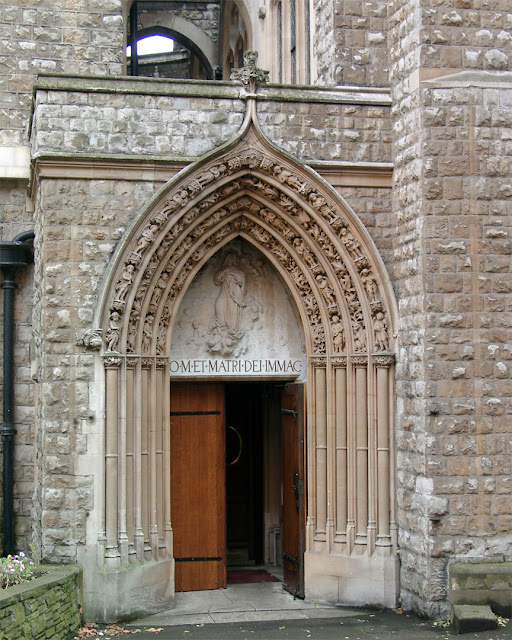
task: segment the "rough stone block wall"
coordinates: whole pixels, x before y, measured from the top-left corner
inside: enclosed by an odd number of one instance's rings
[[[204,92],[204,97],[184,97],[175,89],[176,96],[154,95],[133,95],[134,90],[146,91],[143,84],[126,79],[109,83],[112,93],[105,91],[105,87],[87,91],[84,86],[78,91],[70,88],[37,90],[32,137],[32,155],[51,153],[121,154],[194,159],[227,141],[238,132],[243,121],[246,107],[242,100],[216,97],[205,85],[197,84],[197,92]],[[273,142],[302,161],[315,160],[333,160],[349,162],[391,162],[391,128],[388,105],[358,104],[333,104],[316,101],[286,102],[265,100],[258,103],[258,117],[263,130]]]
[[[339,187],[337,190],[356,213],[370,234],[385,264],[391,279],[393,272],[393,241],[395,234],[392,211],[392,194],[391,189],[382,187]]]
[[[98,288],[116,243],[135,214],[154,194],[155,186],[150,182],[103,180],[60,180],[41,181],[36,209],[37,219],[37,252],[35,269],[44,295],[36,298],[35,328],[39,363],[38,380],[39,393],[38,416],[38,463],[42,536],[42,555],[54,562],[75,562],[78,546],[86,543],[87,516],[93,507],[93,478],[89,471],[81,469],[79,461],[81,455],[88,452],[89,434],[96,429],[96,417],[90,414],[90,394],[94,393],[94,356],[76,344],[77,338],[91,325],[97,302]]]
[[[510,70],[512,63],[511,49],[512,45],[512,12],[508,0],[494,0],[490,2],[483,0],[454,0],[439,2],[432,0],[422,3],[423,46],[421,57],[422,66],[433,68]]]
[[[3,81],[0,85],[0,146],[19,145],[27,144],[26,129],[30,113],[32,89],[35,78],[40,73],[56,73],[100,75],[121,75],[123,68],[123,38],[124,26],[121,12],[122,0],[78,0],[64,6],[51,0],[42,0],[38,2],[22,3],[11,0],[5,0],[0,7],[0,75]]]
[[[391,162],[391,125],[389,117],[389,107],[360,104],[296,103],[263,102],[258,105],[259,120],[265,133],[273,142],[292,155],[302,161],[315,160],[334,160],[342,162]]]
[[[317,60],[318,83],[324,84],[370,86],[383,87],[388,85],[387,1],[375,0],[366,3],[359,0],[337,0],[333,2],[315,2],[316,29],[314,37]]]
[[[512,431],[510,423],[512,408],[512,317],[510,305],[512,290],[512,223],[511,210],[512,188],[512,151],[508,146],[512,122],[512,84],[508,89],[490,90],[475,88],[437,88],[424,91],[425,118],[430,120],[427,130],[424,186],[426,222],[424,247],[427,257],[426,289],[427,295],[426,370],[429,423],[433,438],[428,442],[429,468],[441,520],[433,525],[432,556],[441,557],[454,553],[458,556],[510,555],[509,543],[512,532],[512,467]]]
[[[390,5],[390,39],[397,45],[392,49],[391,74],[395,172],[394,213],[397,233],[395,240],[395,287],[400,307],[399,350],[397,369],[397,399],[398,499],[401,554],[401,581],[404,606],[432,616],[447,615],[447,562],[449,557],[508,557],[511,528],[510,485],[510,386],[511,319],[510,314],[510,176],[512,167],[509,149],[511,86],[505,82],[501,89],[483,88],[497,78],[476,74],[470,83],[420,82],[447,67],[452,72],[460,64],[442,56],[434,63],[433,48],[424,44],[428,34],[440,33],[449,13],[453,22],[458,11],[477,25],[489,24],[490,13],[484,5],[467,12],[465,3],[397,2]],[[496,26],[501,30],[504,5],[497,5]],[[470,51],[469,41],[458,52]]]
[[[12,587],[0,593],[0,640],[48,640],[67,640],[79,629],[81,620],[80,607],[80,588],[81,574],[78,568],[57,570],[47,566],[49,573],[31,582]]]
[[[32,155],[44,152],[104,154],[125,154],[135,156],[154,156],[196,158],[225,142],[240,128],[245,110],[244,104],[238,100],[213,100],[191,97],[173,97],[149,95],[117,95],[89,92],[38,91],[35,109],[35,128],[32,134]]]
[[[434,598],[436,603],[444,598],[438,587],[434,590],[429,578],[428,532],[429,528],[428,511],[430,502],[434,501],[432,480],[428,478],[426,445],[429,435],[426,421],[425,374],[425,335],[426,309],[424,281],[423,220],[422,212],[421,161],[423,138],[419,93],[410,91],[410,79],[419,66],[419,52],[420,32],[415,20],[419,3],[397,0],[389,6],[390,41],[399,42],[390,61],[392,93],[394,100],[392,115],[394,139],[393,152],[395,166],[393,198],[394,254],[394,269],[393,280],[399,308],[398,354],[396,368],[397,500],[401,572],[401,597],[405,609],[419,608],[425,615],[446,616],[448,612],[431,603]],[[424,597],[431,601],[423,607],[422,602]]]
[[[315,55],[316,73],[317,79],[313,78],[313,83],[323,85],[334,85],[334,73],[333,64],[335,53],[334,28],[334,18],[333,3],[329,0],[317,0],[314,5],[314,23],[315,27],[312,35]]]

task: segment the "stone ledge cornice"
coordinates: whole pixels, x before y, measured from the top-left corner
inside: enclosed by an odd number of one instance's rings
[[[38,91],[68,91],[90,93],[104,93],[206,98],[238,100],[242,97],[240,86],[231,82],[137,78],[124,76],[112,77],[62,75],[48,75],[40,74],[34,85],[34,94]],[[258,101],[302,102],[371,105],[387,107],[391,105],[390,88],[381,88],[348,86],[326,87],[270,84],[260,88],[254,98]]]
[[[102,155],[82,153],[72,154],[55,152],[37,153],[32,160],[32,171],[31,190],[35,178],[58,178],[63,177],[75,179],[130,180],[142,181],[147,180],[165,183],[185,167],[199,159],[195,157],[179,157],[166,158],[155,156],[133,156],[121,154],[106,154]],[[379,187],[392,188],[393,163],[384,163],[307,161],[304,163],[313,168],[334,187],[348,186],[359,187]]]

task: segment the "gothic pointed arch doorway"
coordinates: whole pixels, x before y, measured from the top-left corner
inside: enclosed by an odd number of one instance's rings
[[[385,268],[366,230],[346,204],[316,173],[281,153],[266,141],[250,113],[239,136],[220,150],[178,175],[147,207],[127,233],[108,274],[99,321],[105,335],[106,414],[105,491],[110,498],[104,511],[105,556],[112,567],[174,559],[173,530],[170,504],[172,455],[168,380],[182,368],[190,377],[222,375],[242,380],[247,372],[241,348],[244,335],[239,313],[243,284],[235,282],[238,265],[227,261],[219,269],[233,285],[231,301],[217,293],[206,340],[211,358],[173,358],[180,313],[189,290],[212,257],[237,238],[256,249],[272,267],[285,291],[303,336],[303,376],[307,383],[305,418],[306,481],[308,486],[304,560],[305,596],[335,602],[391,606],[395,605],[397,575],[395,507],[394,503],[393,378],[396,306]],[[270,358],[264,358],[265,375],[272,376],[279,366]]]
[[[284,568],[284,585],[296,595],[303,595],[303,565],[305,504],[303,392],[306,374],[304,335],[291,300],[273,267],[255,247],[241,238],[235,238],[219,249],[198,272],[182,299],[173,328],[170,364],[171,389],[171,520],[173,527],[176,590],[196,590],[225,587],[236,567],[269,564]],[[293,392],[295,399],[288,408],[285,401]]]

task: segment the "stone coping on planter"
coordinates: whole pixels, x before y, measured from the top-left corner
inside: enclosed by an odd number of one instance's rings
[[[77,566],[49,565],[37,565],[36,571],[45,573],[39,577],[21,584],[2,589],[0,593],[0,640],[23,640],[29,637],[33,640],[44,640],[48,638],[55,640],[66,640],[79,629],[81,622],[81,612],[82,568]]]
[[[36,573],[44,573],[32,580],[16,585],[11,586],[5,589],[0,589],[0,609],[23,599],[24,595],[30,591],[32,595],[38,595],[40,591],[42,593],[70,578],[70,577],[80,575],[80,583],[82,570],[78,566],[37,564]]]

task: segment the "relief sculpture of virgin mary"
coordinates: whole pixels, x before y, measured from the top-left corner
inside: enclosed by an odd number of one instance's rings
[[[210,352],[219,354],[224,356],[237,355],[244,352],[244,347],[241,342],[244,337],[245,331],[242,325],[242,317],[247,304],[245,298],[247,290],[246,285],[246,274],[237,263],[237,257],[233,254],[228,254],[221,267],[214,275],[214,284],[220,288],[215,304],[215,316],[211,319],[208,330],[207,348]]]

